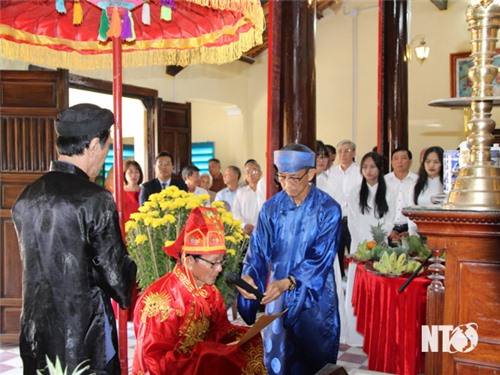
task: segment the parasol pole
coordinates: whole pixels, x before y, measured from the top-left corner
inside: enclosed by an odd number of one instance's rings
[[[113,51],[113,106],[115,118],[114,135],[114,183],[115,199],[118,212],[121,231],[124,236],[123,209],[123,161],[122,128],[122,47],[120,37],[112,37]],[[122,375],[128,375],[127,328],[128,310],[118,309],[118,328],[119,350],[119,356]]]

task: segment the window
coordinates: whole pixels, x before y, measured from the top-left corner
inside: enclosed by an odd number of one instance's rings
[[[104,186],[104,182],[110,170],[114,163],[114,159],[113,144],[111,144],[103,166],[99,174],[96,179],[96,181],[99,185]],[[123,161],[130,158],[134,159],[134,145],[130,144],[123,144],[122,148],[123,157]]]
[[[200,170],[200,174],[208,173],[208,161],[213,158],[215,154],[214,149],[214,142],[192,142],[192,163],[197,166]]]

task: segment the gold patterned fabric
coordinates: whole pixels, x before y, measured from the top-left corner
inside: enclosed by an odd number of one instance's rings
[[[242,346],[226,344],[237,341],[249,328],[232,325],[227,318],[226,308],[220,292],[213,286],[194,287],[179,265],[174,270],[148,287],[138,300],[134,318],[134,323],[137,339],[133,367],[133,374],[228,374],[267,374],[263,361],[263,349],[261,337],[258,335]]]

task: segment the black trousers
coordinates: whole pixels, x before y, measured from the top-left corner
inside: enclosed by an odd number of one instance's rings
[[[348,228],[347,217],[343,217],[342,220],[342,225],[338,252],[339,262],[342,277],[346,276],[345,275],[344,266],[344,255],[346,251],[346,247],[347,249],[347,253],[349,253],[350,246],[351,242],[351,236]]]

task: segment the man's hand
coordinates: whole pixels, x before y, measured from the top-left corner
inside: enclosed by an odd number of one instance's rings
[[[255,295],[246,291],[243,289],[237,286],[237,289],[240,293],[245,299],[249,299],[253,300],[257,299]],[[248,275],[243,275],[241,278],[256,289],[258,289],[253,279]]]
[[[250,224],[246,224],[243,229],[244,229],[245,234],[249,235],[253,232],[254,226]]]
[[[392,242],[401,242],[401,236],[397,231],[393,230],[392,230],[388,237]]]
[[[283,278],[285,279],[278,280],[273,282],[269,284],[262,300],[262,304],[266,304],[275,300],[281,296],[284,292],[288,290],[291,284],[291,281],[287,278]]]

